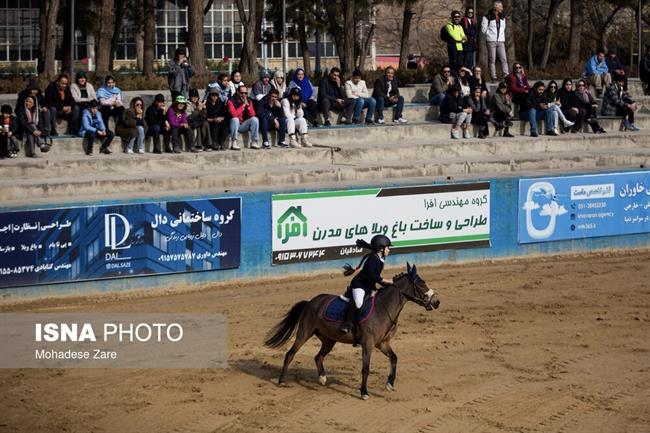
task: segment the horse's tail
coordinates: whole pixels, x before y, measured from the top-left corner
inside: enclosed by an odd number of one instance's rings
[[[267,347],[276,348],[281,346],[293,336],[293,335],[303,311],[308,302],[303,300],[295,304],[282,320],[270,330],[264,343]]]

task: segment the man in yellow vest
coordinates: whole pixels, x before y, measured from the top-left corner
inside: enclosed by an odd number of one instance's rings
[[[448,48],[449,64],[453,72],[457,72],[462,65],[463,59],[463,43],[467,41],[467,39],[462,26],[460,23],[461,17],[461,13],[455,9],[451,14],[451,20],[447,23],[445,27],[448,35],[447,40]]]

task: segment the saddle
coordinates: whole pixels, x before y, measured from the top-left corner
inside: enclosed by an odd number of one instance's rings
[[[329,321],[342,323],[345,319],[345,313],[348,305],[349,299],[342,296],[335,296],[328,302],[323,310],[322,316],[324,320]],[[361,313],[359,317],[359,323],[363,323],[374,313],[376,296],[365,297],[361,310]]]

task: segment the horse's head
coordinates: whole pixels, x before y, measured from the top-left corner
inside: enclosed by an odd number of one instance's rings
[[[428,287],[425,281],[417,274],[417,270],[415,265],[411,266],[407,261],[407,272],[395,278],[394,283],[399,289],[402,295],[411,301],[426,308],[426,310],[438,309],[440,302],[434,290]]]

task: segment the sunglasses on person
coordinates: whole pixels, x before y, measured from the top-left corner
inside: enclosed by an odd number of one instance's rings
[[[515,68],[513,69],[518,70],[524,69],[522,67],[518,65],[519,66],[515,66]]]
[[[133,105],[137,106],[141,106],[144,104],[140,103],[136,103]]]
[[[577,87],[585,87],[585,84],[578,84]]]
[[[548,87],[551,89],[555,89],[558,87],[554,85],[552,85]]]
[[[448,74],[450,73],[450,70],[443,70],[443,73]]]
[[[460,19],[460,15],[453,15],[452,18],[455,19]]]
[[[239,94],[242,95],[248,95],[248,92],[244,92],[240,91]]]

